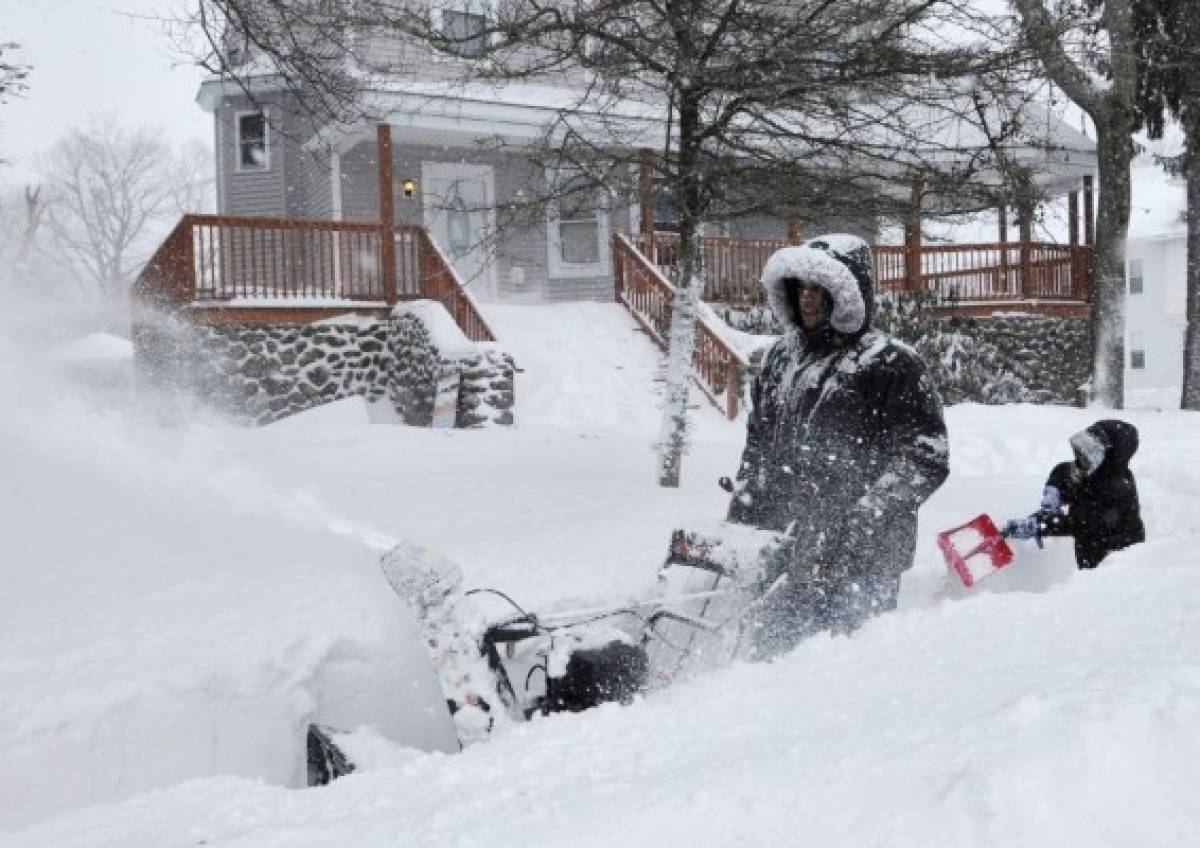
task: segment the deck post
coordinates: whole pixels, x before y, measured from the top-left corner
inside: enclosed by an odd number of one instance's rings
[[[736,420],[739,412],[740,376],[739,367],[737,361],[730,361],[727,367],[726,380],[726,399],[727,405],[726,412],[728,420]]]
[[[1084,183],[1083,213],[1084,219],[1084,244],[1089,247],[1094,245],[1094,210],[1093,187],[1093,178],[1090,174],[1083,177]]]
[[[654,151],[650,148],[641,148],[640,154],[639,192],[640,196],[640,230],[646,256],[653,262],[657,262],[654,240],[655,223],[654,200]]]
[[[1068,237],[1071,261],[1071,293],[1074,298],[1084,298],[1086,271],[1084,265],[1083,252],[1080,248],[1079,239],[1079,191],[1071,191],[1068,196]]]
[[[1001,203],[998,207],[998,229],[999,247],[998,251],[999,267],[998,286],[1004,291],[1008,290],[1010,277],[1008,246],[1008,224],[1009,208],[1007,203]],[[991,290],[995,289],[997,282],[992,282]]]
[[[1018,206],[1020,282],[1019,295],[1022,299],[1030,299],[1036,297],[1037,289],[1033,280],[1032,246],[1033,236],[1033,220],[1035,212],[1035,202],[1029,189],[1021,192]]]
[[[379,123],[377,127],[377,145],[380,230],[383,295],[386,303],[391,306],[397,302],[397,289],[395,247],[395,217],[391,126],[387,123]],[[422,280],[422,290],[424,290],[424,280]]]
[[[802,243],[802,231],[799,213],[793,211],[788,214],[787,219],[787,243],[791,245],[796,245]]]
[[[912,179],[909,213],[904,224],[905,240],[905,270],[904,289],[908,291],[917,291],[921,289],[922,258],[921,254],[922,248],[921,210],[924,187],[923,176],[917,175]]]
[[[1079,243],[1079,191],[1073,191],[1068,194],[1068,233],[1069,245],[1073,248],[1078,247]]]

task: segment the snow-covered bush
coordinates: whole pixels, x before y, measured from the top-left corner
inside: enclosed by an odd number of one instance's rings
[[[1029,388],[1036,379],[1032,364],[1008,356],[994,343],[973,332],[975,321],[969,318],[937,319],[933,313],[931,297],[925,292],[898,295],[890,294],[880,296],[874,322],[876,328],[894,335],[913,346],[925,361],[945,403],[974,402],[989,404],[1048,401],[1046,392]]]

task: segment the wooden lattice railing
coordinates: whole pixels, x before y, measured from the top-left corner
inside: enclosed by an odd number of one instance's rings
[[[614,275],[617,299],[629,308],[648,334],[662,349],[666,351],[675,287],[624,235],[615,234],[612,241]],[[741,376],[748,363],[700,316],[696,323],[696,338],[693,366],[695,380],[711,401],[732,420],[738,416]]]
[[[304,306],[341,304],[391,306],[397,301],[426,297],[441,301],[468,337],[477,341],[494,341],[493,335],[453,271],[422,226],[401,224],[388,228],[378,223],[283,219],[186,214],[153,256],[136,280],[133,293],[139,302],[177,308],[195,305],[227,305],[245,308]],[[390,253],[384,249],[390,237],[394,246]]]

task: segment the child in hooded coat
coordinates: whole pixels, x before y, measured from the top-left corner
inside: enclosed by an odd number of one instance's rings
[[[1029,517],[1008,522],[1002,532],[1007,537],[1039,540],[1045,536],[1074,536],[1077,566],[1081,569],[1093,569],[1111,552],[1145,540],[1136,485],[1129,463],[1138,446],[1138,432],[1132,424],[1117,420],[1101,420],[1070,438],[1076,461],[1060,463],[1052,470],[1045,484],[1040,509]]]

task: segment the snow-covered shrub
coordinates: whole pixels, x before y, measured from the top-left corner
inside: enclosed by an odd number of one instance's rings
[[[395,408],[406,424],[417,426],[429,426],[432,420],[436,387],[441,371],[440,355],[424,322],[416,313],[400,313],[392,317],[393,327],[390,342],[393,355],[394,371],[389,386],[389,392]]]
[[[931,295],[919,293],[880,296],[873,325],[912,345],[925,361],[945,403],[974,402],[993,404],[1024,402],[1043,402],[1050,399],[1046,392],[1029,388],[1038,378],[1031,363],[1010,357],[997,345],[976,333],[975,319],[965,318],[938,319],[933,313]]]

